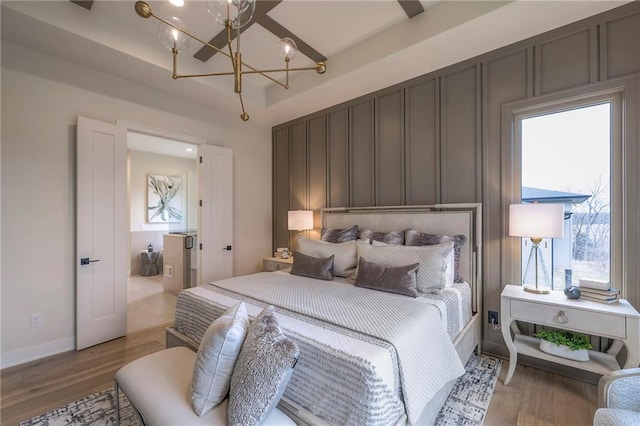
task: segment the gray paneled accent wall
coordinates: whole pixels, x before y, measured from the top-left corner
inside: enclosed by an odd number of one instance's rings
[[[610,11],[534,37],[451,66],[274,127],[273,211],[274,247],[292,239],[283,222],[289,209],[306,208],[317,210],[322,207],[479,202],[483,203],[484,309],[499,311],[501,289],[514,277],[513,266],[518,264],[513,248],[513,238],[508,237],[506,212],[510,203],[519,201],[519,162],[519,149],[510,149],[512,133],[503,113],[504,107],[521,101],[587,95],[601,90],[603,82],[635,81],[640,70],[640,2],[633,2]],[[640,200],[638,140],[638,92],[634,85],[622,91],[626,115],[620,130],[626,135],[623,184],[625,201],[623,217],[628,237],[624,244],[622,265],[628,299],[640,309],[639,254]],[[484,325],[484,349],[495,353],[506,353],[500,333]],[[290,188],[290,194],[283,194],[284,188]]]

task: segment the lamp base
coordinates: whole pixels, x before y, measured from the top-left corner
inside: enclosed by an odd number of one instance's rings
[[[548,294],[552,291],[547,287],[537,287],[533,286],[525,285],[524,290],[531,293],[540,294]]]

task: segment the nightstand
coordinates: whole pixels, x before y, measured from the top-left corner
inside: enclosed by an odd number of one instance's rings
[[[523,287],[514,285],[506,285],[501,294],[501,330],[510,355],[508,372],[504,384],[508,384],[514,374],[518,353],[599,374],[603,374],[622,368],[638,367],[640,360],[640,314],[626,300],[621,299],[619,303],[609,305],[580,299],[575,300],[569,299],[560,291],[553,291],[549,294],[535,294],[524,291]],[[619,340],[623,343],[627,350],[627,356],[624,366],[621,367],[615,357],[606,353],[595,351],[589,351],[589,361],[576,361],[559,357],[542,352],[539,348],[540,339],[520,334],[516,329],[511,336],[512,324],[515,320]]]
[[[291,257],[285,259],[278,257],[268,257],[263,259],[263,271],[268,272],[278,271],[278,270],[291,268],[293,263],[293,258]]]

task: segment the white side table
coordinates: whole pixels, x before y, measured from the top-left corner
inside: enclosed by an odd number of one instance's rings
[[[277,271],[283,269],[288,269],[292,267],[293,261],[292,257],[285,259],[278,257],[268,257],[263,259],[263,271],[268,272],[272,272]]]
[[[604,374],[621,368],[614,356],[596,351],[589,351],[590,360],[584,362],[571,360],[544,353],[539,348],[540,339],[515,332],[513,338],[511,332],[512,324],[515,320],[619,340],[623,343],[627,350],[627,357],[623,368],[639,367],[640,359],[640,313],[622,298],[619,303],[609,305],[580,299],[575,300],[569,299],[562,292],[554,291],[549,294],[535,294],[524,291],[523,287],[514,285],[506,285],[501,294],[501,331],[510,354],[509,367],[504,383],[508,384],[514,374],[518,353],[599,374]]]

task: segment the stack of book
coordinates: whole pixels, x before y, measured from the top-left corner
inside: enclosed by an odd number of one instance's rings
[[[580,290],[582,299],[607,304],[617,303],[619,300],[620,289],[610,288],[608,283],[605,283],[597,281],[580,279]]]

